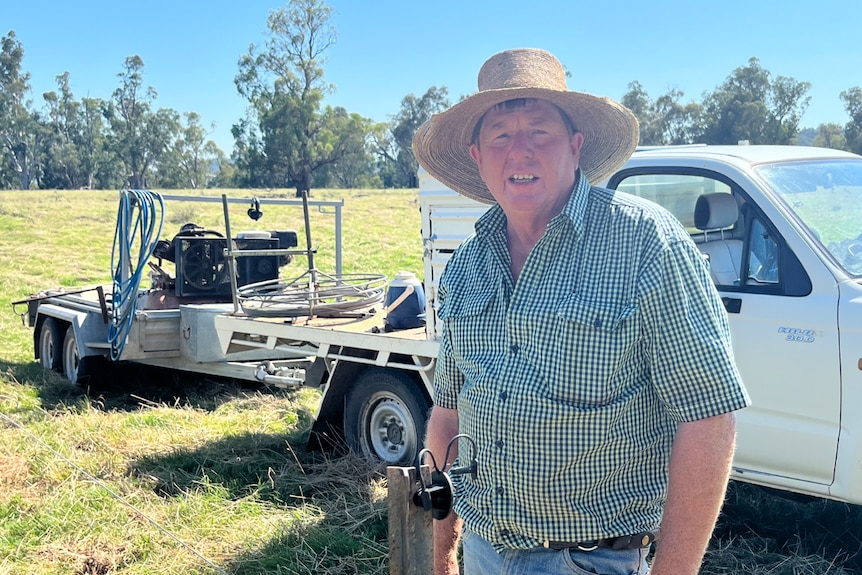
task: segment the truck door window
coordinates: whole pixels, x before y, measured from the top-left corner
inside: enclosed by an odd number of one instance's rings
[[[694,223],[694,213],[697,200],[701,195],[719,192],[730,193],[730,187],[725,183],[703,175],[649,173],[651,174],[637,174],[626,177],[616,186],[616,190],[644,198],[659,204],[669,211],[692,233],[697,232]]]
[[[739,236],[741,232],[737,224],[739,214],[736,200],[729,185],[705,174],[650,173],[627,176],[615,187],[619,191],[629,193],[656,202],[672,213],[685,227],[710,266],[710,273],[714,283],[719,286],[739,286],[742,269],[743,242]]]
[[[779,279],[778,245],[759,218],[752,221],[748,255],[748,268],[747,281],[748,285],[777,284]]]

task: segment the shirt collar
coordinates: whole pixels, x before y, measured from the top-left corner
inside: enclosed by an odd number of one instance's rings
[[[551,228],[560,225],[560,221],[569,221],[573,227],[577,237],[581,237],[584,226],[584,216],[589,197],[590,183],[579,167],[576,173],[576,181],[572,193],[560,214],[551,220],[548,227]],[[486,237],[498,233],[505,233],[507,218],[500,205],[496,203],[476,221],[475,228],[477,236]]]

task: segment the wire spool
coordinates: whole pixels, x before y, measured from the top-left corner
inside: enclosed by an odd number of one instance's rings
[[[311,282],[311,274],[307,272],[292,280],[272,280],[245,285],[237,290],[239,304],[243,312],[248,316],[291,317],[318,315],[336,316],[340,314],[355,313],[378,305],[383,301],[387,280],[386,275],[358,274],[344,274],[333,276],[315,270],[315,281]]]

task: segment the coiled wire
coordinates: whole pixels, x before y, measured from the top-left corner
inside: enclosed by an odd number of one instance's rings
[[[270,280],[246,285],[238,288],[237,293],[240,305],[247,316],[291,317],[306,315],[336,315],[364,310],[383,302],[387,280],[386,275],[360,274],[342,274],[333,276],[317,270],[309,270],[297,278],[290,280]]]
[[[133,322],[138,298],[138,289],[147,263],[160,236],[164,220],[164,201],[160,193],[147,190],[121,190],[112,255],[113,292],[111,312],[111,322],[108,328],[108,340],[111,346],[111,359],[116,360],[120,358]]]

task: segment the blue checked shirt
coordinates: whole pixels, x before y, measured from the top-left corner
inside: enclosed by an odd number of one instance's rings
[[[477,477],[456,475],[456,511],[469,528],[501,549],[539,547],[546,541],[580,542],[658,529],[665,499],[671,445],[677,424],[743,409],[750,402],[733,360],[726,314],[699,251],[676,219],[656,204],[628,195],[593,187],[581,176],[564,211],[550,222],[545,234],[530,254],[516,283],[512,279],[506,239],[506,216],[497,204],[476,223],[476,232],[453,254],[440,281],[438,314],[444,325],[435,376],[435,404],[459,412],[460,431],[476,440]],[[472,453],[471,444],[460,441],[460,464]]]

